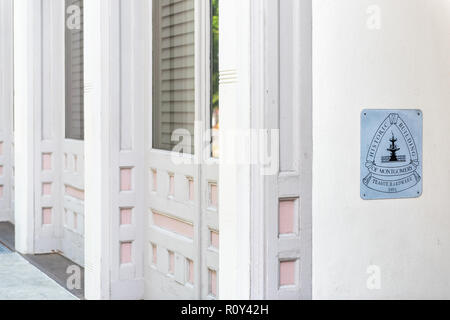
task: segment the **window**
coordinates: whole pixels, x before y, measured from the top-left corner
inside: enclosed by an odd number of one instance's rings
[[[219,157],[219,142],[218,138],[219,122],[219,0],[211,0],[211,128],[213,129],[212,138],[212,155],[215,159]]]
[[[83,16],[83,0],[66,0],[65,5],[66,22],[65,43],[65,137],[69,139],[84,140],[84,55],[83,51],[84,47]]]
[[[181,152],[191,154],[193,153],[195,112],[195,19],[194,0],[169,0],[165,1],[153,0],[153,148],[157,149]]]

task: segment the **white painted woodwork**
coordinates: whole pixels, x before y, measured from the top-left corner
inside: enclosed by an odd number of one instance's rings
[[[110,153],[112,148],[109,143],[105,143],[110,135],[110,101],[116,101],[110,97],[112,92],[111,87],[110,71],[114,65],[111,61],[111,55],[108,44],[111,37],[112,39],[111,28],[115,22],[110,14],[113,4],[117,4],[117,1],[86,1],[85,6],[84,22],[85,30],[85,164],[85,243],[90,245],[85,245],[85,296],[88,300],[107,299],[111,298],[110,283],[110,257],[111,207],[110,203],[111,191],[110,180],[111,176],[110,161]]]
[[[12,0],[0,1],[0,222],[7,221],[14,222],[14,188],[13,131],[13,30],[13,4]]]
[[[221,93],[221,126],[222,136],[238,130],[243,133],[229,143],[222,146],[221,154],[235,161],[241,157],[244,150],[253,156],[252,164],[225,164],[220,167],[221,198],[227,200],[220,203],[221,247],[221,281],[220,296],[226,299],[311,299],[311,159],[312,155],[311,130],[312,91],[311,82],[311,1],[290,1],[256,0],[238,2],[228,1],[221,3],[220,49]],[[294,219],[290,227],[297,231],[287,235],[279,235],[279,200],[294,200]],[[280,160],[272,162],[275,171],[271,173],[258,155],[268,153],[268,146],[259,144],[264,137],[274,139],[275,148],[270,155]],[[284,278],[280,275],[281,263],[285,266],[292,266],[292,284],[283,285]],[[252,130],[258,140],[248,138]]]
[[[147,0],[121,1],[85,1],[85,142],[85,185],[86,189],[85,210],[85,234],[86,298],[91,299],[142,299],[144,295],[144,248],[143,241],[145,206],[145,170],[144,125],[146,112],[145,106],[150,104],[149,88],[151,74],[146,72],[151,64],[150,42],[141,39],[151,39],[150,34],[151,30],[148,26],[150,11]],[[132,225],[120,225],[120,209],[132,209]],[[123,169],[131,173],[129,189],[121,190],[121,175]],[[121,248],[131,247],[130,261],[121,264]]]
[[[272,13],[266,21],[265,37],[266,51],[264,71],[265,75],[265,89],[266,95],[264,104],[265,128],[279,130],[279,172],[273,175],[264,176],[264,194],[259,195],[264,202],[266,247],[265,264],[266,276],[265,299],[311,299],[312,245],[311,239],[312,223],[311,203],[312,191],[312,87],[311,82],[312,76],[311,1],[280,0],[278,1],[266,1],[265,10]],[[295,232],[285,235],[279,234],[279,205],[282,200],[294,201],[294,220],[291,225]],[[295,263],[293,278],[293,282],[286,286],[282,284],[281,264],[285,262]]]
[[[85,187],[84,182],[84,169],[85,165],[84,156],[84,141],[78,140],[65,139],[63,143],[62,162],[62,181],[61,185],[63,197],[62,198],[62,236],[61,251],[65,256],[78,264],[84,266],[84,192]]]
[[[35,210],[34,204],[35,192],[34,178],[35,174],[34,162],[35,156],[35,114],[41,107],[40,92],[41,76],[40,72],[41,64],[41,39],[40,34],[41,16],[35,13],[41,11],[41,2],[30,0],[19,0],[14,2],[14,95],[15,161],[15,197],[22,200],[15,202],[15,244],[16,250],[22,253],[34,253],[34,236],[35,226],[34,222]],[[30,70],[36,71],[30,74]]]
[[[251,149],[248,137],[251,127],[251,102],[250,98],[251,68],[250,52],[251,28],[251,1],[227,0],[219,2],[220,30],[219,34],[220,40],[219,66],[220,78],[220,113],[221,157],[224,162],[220,166],[220,171],[219,206],[220,215],[219,219],[220,227],[220,252],[219,295],[221,299],[249,299],[251,284],[250,280],[251,252],[250,223],[251,167],[249,163],[237,163],[243,154],[248,155]],[[224,137],[228,138],[226,143],[222,142]]]
[[[205,150],[203,141],[209,141],[206,130],[209,129],[210,117],[210,99],[209,86],[210,68],[209,64],[210,48],[209,38],[210,10],[207,2],[196,0],[185,0],[180,2],[172,1],[161,1],[163,13],[170,5],[175,12],[179,6],[186,12],[178,12],[174,19],[189,19],[188,25],[192,25],[192,35],[188,35],[189,41],[188,48],[182,54],[192,55],[192,68],[186,68],[187,76],[192,83],[188,86],[194,88],[188,102],[179,107],[187,108],[192,115],[191,121],[195,120],[194,155],[184,155],[189,164],[176,164],[184,158],[170,152],[152,148],[152,125],[151,118],[145,122],[146,142],[146,151],[145,184],[146,188],[145,257],[144,261],[145,273],[145,299],[214,299],[211,290],[210,271],[219,272],[218,250],[213,248],[210,243],[210,231],[219,231],[218,218],[218,208],[210,202],[210,185],[218,186],[218,166],[215,160],[203,161],[202,157],[204,153],[211,154],[211,150]],[[173,219],[192,225],[194,231],[192,238],[185,237],[157,226],[153,218],[153,212],[164,214]],[[168,258],[173,253],[175,258],[173,275],[169,269]],[[193,262],[193,273],[194,283],[189,283],[189,261]],[[157,264],[152,263],[154,246],[157,253]],[[152,105],[147,105],[147,114],[152,115]],[[156,119],[153,123],[164,125],[164,121]],[[156,62],[152,68],[160,68]],[[193,181],[193,190],[189,185]],[[155,25],[151,23],[149,28]],[[193,193],[193,199],[189,198]],[[165,23],[164,19],[159,22]],[[157,73],[158,69],[152,71]]]
[[[20,221],[16,228],[16,240],[19,245],[18,250],[23,253],[40,253],[59,252],[80,265],[84,265],[84,245],[83,241],[84,223],[84,206],[82,193],[84,189],[84,143],[80,141],[65,140],[65,124],[65,85],[65,7],[63,1],[44,0],[40,2],[21,1],[15,7],[15,72],[16,95],[15,100],[15,123],[17,142],[16,153],[18,176],[16,181],[17,189],[17,197],[22,200],[16,203],[16,220]]]

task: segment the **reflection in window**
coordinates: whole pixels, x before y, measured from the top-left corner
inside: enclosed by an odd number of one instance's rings
[[[153,148],[193,154],[195,110],[195,19],[194,0],[153,0]]]
[[[219,0],[211,0],[211,11],[212,15],[211,22],[211,88],[211,126],[213,130],[212,141],[212,155],[215,159],[219,157],[219,141],[218,137],[219,123]]]
[[[84,43],[83,20],[83,0],[66,0],[65,5],[66,22],[65,43],[65,133],[66,139],[71,139],[84,140],[84,55],[83,51]]]

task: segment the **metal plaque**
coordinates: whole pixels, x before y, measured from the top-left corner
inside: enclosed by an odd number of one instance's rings
[[[361,156],[360,163],[361,179],[360,184],[361,198],[365,200],[411,198],[421,197],[422,191],[422,163],[423,157],[422,153],[423,115],[421,110],[363,110],[361,114]]]

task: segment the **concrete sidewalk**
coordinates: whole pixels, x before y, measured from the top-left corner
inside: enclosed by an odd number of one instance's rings
[[[78,300],[77,298],[23,258],[19,254],[11,252],[0,244],[0,300]]]

